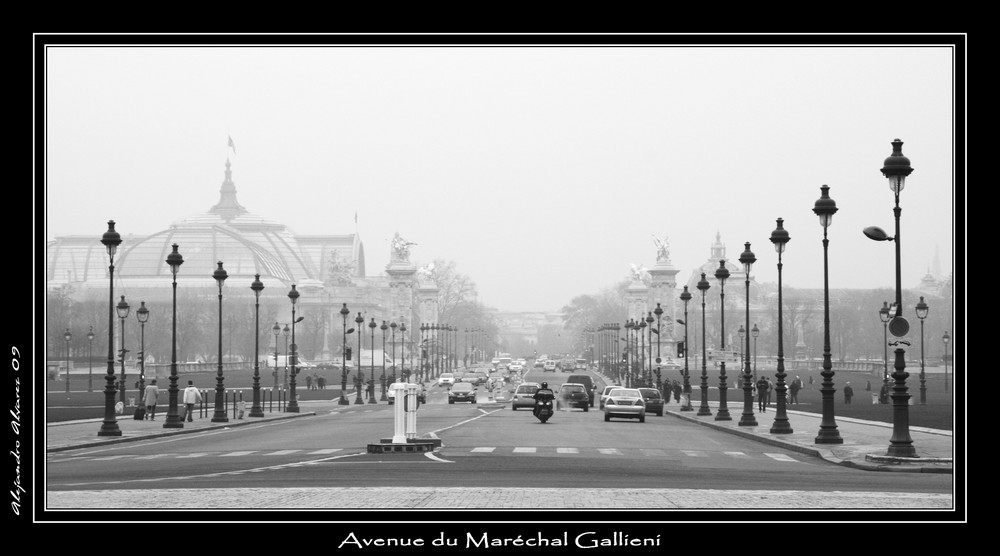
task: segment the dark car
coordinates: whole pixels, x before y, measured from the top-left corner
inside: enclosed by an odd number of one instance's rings
[[[476,389],[471,383],[465,382],[456,383],[449,391],[448,396],[448,403],[453,404],[457,401],[466,401],[475,404],[476,402]]]
[[[585,412],[589,411],[590,401],[589,396],[584,385],[572,383],[562,383],[556,399],[556,409],[561,409],[564,405],[570,407],[582,408]]]
[[[663,416],[664,399],[656,388],[640,388],[638,389],[641,394],[645,404],[646,413],[654,413],[658,416]]]
[[[589,375],[577,374],[573,374],[567,378],[566,383],[582,384],[585,388],[589,397],[589,407],[593,407],[594,405],[596,394],[596,387],[592,379]]]

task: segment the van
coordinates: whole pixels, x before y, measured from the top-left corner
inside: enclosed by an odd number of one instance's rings
[[[596,394],[596,387],[592,379],[589,375],[577,374],[573,374],[567,378],[566,383],[575,383],[584,385],[587,391],[589,399],[589,406],[593,408]]]

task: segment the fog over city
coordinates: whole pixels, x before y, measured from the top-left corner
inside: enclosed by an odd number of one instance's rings
[[[758,260],[751,275],[759,282],[777,282],[777,254],[768,239],[779,216],[792,238],[783,257],[783,283],[792,288],[823,288],[822,228],[812,209],[826,183],[839,209],[829,230],[830,288],[895,288],[895,243],[866,239],[861,229],[875,224],[894,236],[893,195],[880,170],[897,137],[914,170],[901,193],[902,287],[914,287],[929,270],[946,279],[954,263],[954,218],[966,208],[954,205],[955,117],[953,52],[947,47],[678,47],[674,46],[390,47],[138,47],[110,46],[48,48],[45,81],[45,190],[35,199],[45,207],[45,241],[68,235],[92,235],[97,243],[112,219],[123,237],[152,234],[216,204],[228,159],[239,202],[253,213],[287,225],[297,234],[360,234],[369,276],[383,273],[395,232],[413,244],[411,260],[419,265],[443,258],[476,283],[480,302],[503,311],[557,311],[577,295],[597,293],[629,277],[631,265],[654,266],[658,241],[665,240],[680,283],[708,259],[718,233],[734,263],[748,240]]]

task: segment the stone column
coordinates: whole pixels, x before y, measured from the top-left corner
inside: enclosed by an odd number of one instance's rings
[[[658,260],[656,265],[649,271],[651,278],[648,300],[648,311],[655,309],[658,302],[663,312],[660,323],[660,349],[661,357],[665,362],[672,360],[675,353],[675,343],[678,338],[674,335],[679,332],[683,338],[683,330],[677,330],[681,327],[675,327],[675,319],[682,318],[682,314],[678,315],[677,308],[680,303],[676,289],[676,276],[679,271],[667,260]]]
[[[397,328],[395,335],[395,352],[400,365],[402,365],[404,350],[405,346],[412,346],[415,342],[419,342],[419,325],[415,325],[412,321],[414,296],[414,279],[417,268],[408,261],[392,261],[386,268],[386,272],[389,277],[389,320],[399,325],[406,324],[405,339],[403,333]],[[412,369],[415,363],[411,352],[407,349],[405,360],[407,367]],[[391,342],[391,336],[386,340]],[[392,353],[392,349],[388,350]]]

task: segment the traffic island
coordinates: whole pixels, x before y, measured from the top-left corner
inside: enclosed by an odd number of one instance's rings
[[[392,442],[391,439],[383,439],[380,443],[367,445],[367,452],[371,454],[410,453],[433,452],[435,448],[440,446],[440,439],[409,439],[404,443]]]

